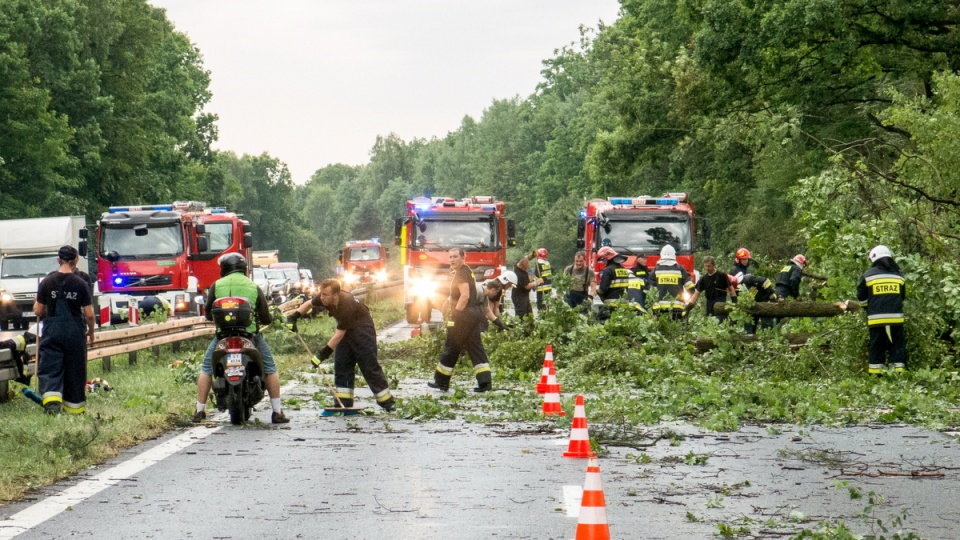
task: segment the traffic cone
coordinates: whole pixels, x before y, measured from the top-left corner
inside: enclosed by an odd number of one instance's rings
[[[542,407],[542,412],[547,416],[551,416],[555,415],[560,416],[565,416],[565,412],[563,410],[560,402],[559,385],[555,384],[547,385],[547,386]]]
[[[577,395],[575,403],[575,410],[571,428],[571,435],[567,452],[563,452],[563,457],[574,458],[586,458],[594,456],[590,446],[587,423],[585,412],[584,399],[582,395]]]
[[[597,457],[591,455],[587,468],[583,490],[583,494],[576,533],[575,540],[610,540],[610,533],[606,518],[605,505],[605,499],[601,482],[599,463]]]
[[[558,393],[560,390],[560,386],[556,378],[556,374],[553,359],[552,345],[547,344],[540,382],[536,385],[536,390],[538,394],[545,394],[550,385],[555,385]]]

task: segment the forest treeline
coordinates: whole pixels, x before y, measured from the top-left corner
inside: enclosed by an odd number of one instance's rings
[[[699,214],[711,221],[714,253],[725,267],[735,247],[748,246],[768,273],[784,259],[803,251],[813,273],[831,278],[820,292],[828,299],[850,298],[870,246],[888,244],[908,277],[912,325],[924,335],[949,329],[960,313],[960,75],[960,4],[941,0],[821,0],[753,1],[623,0],[617,21],[581,29],[581,41],[559,48],[543,63],[542,80],[529,96],[494,100],[479,119],[465,116],[457,129],[441,138],[405,140],[387,133],[373,141],[367,165],[333,165],[319,169],[305,186],[294,185],[280,155],[240,156],[210,149],[216,138],[216,117],[206,112],[211,74],[203,67],[201,51],[144,0],[1,0],[0,11],[0,218],[84,213],[93,221],[108,205],[196,199],[238,210],[252,221],[258,248],[272,248],[326,276],[332,272],[336,249],[345,240],[377,236],[389,243],[406,199],[421,194],[440,196],[494,195],[508,203],[509,217],[517,221],[520,245],[510,256],[547,246],[556,265],[572,260],[577,213],[585,198],[687,191]]]

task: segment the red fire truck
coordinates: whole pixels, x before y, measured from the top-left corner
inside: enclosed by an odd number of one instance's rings
[[[687,200],[687,194],[671,192],[658,197],[645,196],[633,197],[615,197],[587,200],[581,212],[577,232],[577,247],[586,250],[586,264],[597,272],[603,271],[603,263],[598,264],[596,253],[600,247],[609,246],[629,257],[624,266],[632,267],[639,262],[651,270],[658,261],[661,248],[668,243],[676,248],[678,263],[689,271],[691,276],[695,275],[694,261],[696,220],[693,208]],[[708,248],[710,231],[707,220],[701,218],[702,247]]]
[[[148,297],[162,298],[173,310],[175,315],[195,315],[199,313],[202,297],[220,275],[218,258],[226,252],[239,252],[250,260],[252,241],[250,224],[239,216],[222,208],[208,208],[205,203],[190,201],[163,205],[110,207],[108,212],[102,215],[98,223],[97,279],[101,294],[101,322],[107,314],[114,323],[124,319],[130,308],[136,308],[139,302]]]
[[[495,277],[505,270],[507,248],[516,245],[514,222],[505,218],[505,203],[490,196],[474,196],[466,199],[419,197],[406,202],[406,217],[396,219],[395,227],[395,242],[400,248],[400,257],[404,278],[406,318],[408,323],[430,322],[432,308],[439,308],[449,293],[449,270],[448,249],[462,247],[465,252],[465,264],[471,267],[479,280]]]
[[[364,283],[386,282],[387,278],[387,249],[381,245],[379,237],[367,240],[353,240],[346,242],[338,261],[338,271],[344,283],[348,286]]]

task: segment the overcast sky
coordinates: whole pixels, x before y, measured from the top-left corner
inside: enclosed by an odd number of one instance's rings
[[[304,184],[317,169],[332,163],[365,164],[377,135],[397,134],[403,139],[441,137],[457,129],[466,114],[478,119],[494,99],[531,96],[540,80],[541,61],[552,57],[555,49],[579,40],[579,25],[595,28],[600,20],[609,25],[617,19],[618,0],[149,0],[153,5],[167,9],[167,18],[199,48],[212,78],[213,99],[207,109],[218,115],[219,140],[215,148],[257,155],[265,151],[288,164],[295,182]]]

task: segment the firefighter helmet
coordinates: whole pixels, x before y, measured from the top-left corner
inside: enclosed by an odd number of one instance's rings
[[[546,259],[548,256],[548,250],[545,248],[541,248],[537,249],[536,254],[538,258]]]
[[[791,260],[791,262],[798,264],[801,268],[805,268],[807,265],[807,261],[804,255],[802,254],[796,254]]]
[[[515,272],[507,270],[499,275],[498,279],[503,286],[517,286],[518,282],[517,274]]]
[[[892,259],[892,254],[888,247],[881,245],[877,245],[870,251],[868,257],[871,262],[876,262],[879,258],[891,257]]]
[[[245,258],[241,254],[233,252],[225,254],[218,259],[218,261],[221,271],[221,278],[236,272],[246,273],[247,267],[247,263]]]
[[[748,259],[752,258],[750,251],[748,249],[741,247],[735,253],[735,260]]]
[[[605,246],[600,248],[597,252],[597,258],[600,260],[605,262],[611,260],[618,255],[616,251],[611,247]]]
[[[670,244],[666,244],[661,248],[660,256],[661,260],[676,260],[676,251],[674,247]]]

